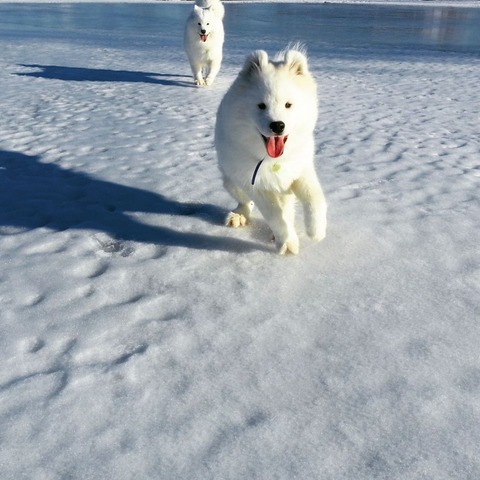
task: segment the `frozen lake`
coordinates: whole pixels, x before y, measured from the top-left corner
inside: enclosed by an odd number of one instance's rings
[[[228,33],[226,45],[241,47],[252,42],[252,37],[257,37],[256,43],[260,46],[276,48],[287,40],[299,40],[324,49],[343,47],[367,48],[379,52],[386,49],[407,48],[466,53],[480,53],[480,9],[441,6],[296,4],[227,4],[226,29]],[[145,46],[164,45],[166,40],[176,44],[181,36],[186,15],[191,6],[184,4],[0,4],[0,29],[2,36],[11,35],[20,38],[31,36],[60,37],[67,33],[72,40],[114,42],[132,46],[140,42]]]

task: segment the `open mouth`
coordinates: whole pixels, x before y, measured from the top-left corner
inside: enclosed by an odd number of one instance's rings
[[[202,42],[206,42],[208,37],[208,34],[200,34],[200,37]]]
[[[267,152],[270,157],[275,158],[280,157],[284,152],[285,144],[288,138],[288,135],[282,136],[276,136],[266,137],[262,135],[263,140],[264,140]]]

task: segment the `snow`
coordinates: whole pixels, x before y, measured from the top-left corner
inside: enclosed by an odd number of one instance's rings
[[[478,118],[480,63],[476,27],[480,11],[416,7],[325,5],[227,5],[225,59],[218,80],[211,88],[194,88],[181,42],[182,24],[191,6],[184,4],[140,5],[0,5],[0,108],[0,467],[2,479],[306,479],[471,480],[480,478],[480,364],[479,153]],[[221,224],[233,201],[222,188],[213,146],[213,130],[217,105],[251,49],[263,48],[274,54],[289,41],[304,40],[320,95],[316,164],[329,205],[328,237],[318,245],[302,234],[299,256],[277,256],[263,220],[257,216],[250,228],[230,230]]]

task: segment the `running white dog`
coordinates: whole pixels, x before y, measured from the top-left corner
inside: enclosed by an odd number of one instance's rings
[[[225,11],[224,6],[220,0],[195,0],[195,3],[198,7],[211,10],[214,13],[221,19],[223,19]]]
[[[224,39],[224,31],[221,13],[224,11],[221,10],[216,14],[214,6],[210,8],[203,8],[196,5],[187,19],[184,34],[184,47],[191,66],[195,84],[198,85],[211,85],[219,72],[222,60],[222,51]],[[218,0],[217,9],[219,3],[223,10],[223,6]]]
[[[322,240],[326,233],[326,202],[314,168],[314,142],[313,133],[317,118],[317,92],[315,82],[308,69],[306,55],[302,52],[294,49],[285,51],[273,60],[269,60],[267,53],[260,50],[249,55],[239,75],[225,95],[218,110],[215,133],[215,143],[219,165],[227,191],[238,201],[238,206],[226,217],[226,225],[233,227],[243,226],[248,223],[254,202],[273,232],[276,244],[280,254],[292,253],[297,254],[299,250],[299,240],[294,226],[295,206],[295,196],[303,203],[307,235],[316,240]]]

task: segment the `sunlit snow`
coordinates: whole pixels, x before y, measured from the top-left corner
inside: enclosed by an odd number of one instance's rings
[[[0,4],[0,475],[1,479],[135,479],[468,480],[480,479],[480,255],[480,137],[479,132],[480,8],[420,5],[250,4],[226,3],[224,62],[216,83],[207,89],[194,87],[182,45],[183,24],[192,4]],[[279,257],[260,215],[247,229],[229,230],[221,222],[234,203],[222,186],[212,141],[217,105],[250,51],[261,48],[273,54],[291,41],[304,42],[319,90],[320,112],[316,135],[316,166],[330,207],[327,237],[321,244],[310,241],[299,224],[301,248],[299,256]]]

